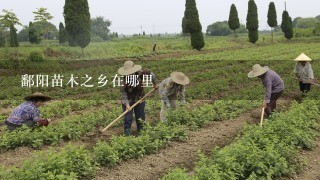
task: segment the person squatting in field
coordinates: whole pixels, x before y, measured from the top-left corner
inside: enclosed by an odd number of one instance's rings
[[[311,87],[311,82],[312,84],[314,80],[314,76],[312,68],[310,63],[311,59],[303,53],[301,55],[294,60],[295,61],[297,62],[294,69],[294,72],[297,78],[299,78],[299,84],[301,93],[302,91],[302,96],[304,96],[304,94],[310,91]]]
[[[172,72],[170,76],[162,81],[159,86],[159,93],[161,98],[162,104],[161,110],[160,113],[160,120],[162,121],[166,120],[167,109],[176,109],[176,102],[178,95],[182,105],[186,104],[185,97],[185,85],[189,84],[190,80],[189,79],[184,73],[180,72]]]
[[[135,114],[135,118],[137,126],[138,134],[143,129],[143,125],[145,120],[145,106],[146,102],[143,101],[132,109],[131,110],[131,106],[141,99],[145,94],[143,83],[143,78],[145,75],[150,76],[150,74],[154,89],[158,89],[158,81],[154,73],[147,70],[143,70],[141,65],[136,65],[131,61],[125,61],[124,66],[118,69],[118,74],[124,76],[124,80],[121,82],[124,83],[120,87],[122,103],[122,107],[123,111],[130,110],[124,117],[124,134],[127,136],[131,135],[131,127],[133,119],[133,113]],[[128,79],[133,76],[137,77],[135,85]]]
[[[252,67],[252,71],[249,72],[248,75],[249,78],[258,77],[260,78],[265,88],[265,97],[263,103],[263,107],[265,107],[265,114],[266,118],[270,116],[276,107],[276,105],[277,101],[283,92],[284,90],[284,83],[280,76],[275,72],[267,67],[262,67],[258,64],[256,64]]]
[[[15,108],[11,114],[7,119],[5,123],[10,131],[15,130],[15,129],[23,126],[24,125],[31,127],[35,126],[37,124],[40,126],[47,126],[50,122],[46,119],[41,119],[40,116],[40,112],[38,108],[43,105],[44,102],[51,100],[51,97],[43,95],[42,93],[35,93],[33,94],[25,97],[25,102],[21,104],[16,108]]]

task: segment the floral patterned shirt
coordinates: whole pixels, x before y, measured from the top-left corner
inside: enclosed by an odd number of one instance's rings
[[[36,107],[35,103],[30,101],[26,101],[20,105],[15,109],[14,110],[8,118],[7,121],[14,124],[20,125],[24,122],[31,120],[35,122],[37,122],[40,118],[40,112],[38,108]]]

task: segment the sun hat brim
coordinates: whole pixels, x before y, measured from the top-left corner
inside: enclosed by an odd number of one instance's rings
[[[178,72],[172,72],[170,76],[173,81],[178,84],[182,85],[186,85],[190,83],[190,79],[186,76],[183,77],[185,77],[184,80],[179,79],[178,76]]]
[[[50,101],[52,98],[49,96],[44,95],[41,93],[35,93],[31,95],[25,97],[24,100],[29,101],[33,98],[42,98],[46,101]]]
[[[308,57],[308,56],[303,53],[301,55],[297,57],[294,61],[303,61],[307,62],[308,61],[312,61],[311,58]]]
[[[261,67],[261,69],[257,72],[254,73],[253,70],[249,72],[247,76],[250,78],[258,77],[258,76],[262,75],[268,71],[270,69],[267,67]]]
[[[119,68],[118,70],[118,74],[120,75],[124,75],[124,76],[132,74],[142,69],[142,66],[140,65],[134,65],[133,67],[126,69],[123,67]]]

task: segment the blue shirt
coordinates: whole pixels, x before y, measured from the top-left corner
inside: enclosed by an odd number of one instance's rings
[[[34,102],[28,101],[26,101],[20,105],[15,109],[14,110],[8,118],[7,121],[14,124],[22,125],[22,123],[31,120],[37,122],[40,118],[40,113]]]

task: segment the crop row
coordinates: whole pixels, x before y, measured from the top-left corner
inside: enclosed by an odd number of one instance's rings
[[[63,140],[73,140],[78,139],[85,133],[93,131],[97,125],[104,125],[110,122],[120,114],[121,114],[120,109],[115,109],[115,107],[112,111],[102,110],[97,110],[81,115],[76,115],[67,117],[62,119],[58,122],[53,125],[46,127],[33,128],[23,127],[11,132],[7,131],[1,134],[0,139],[0,149],[4,150],[7,149],[23,146],[39,147],[46,144],[55,144]]]
[[[301,162],[298,156],[298,150],[302,148],[310,149],[314,146],[313,141],[319,133],[320,125],[319,127],[320,101],[306,100],[301,104],[293,103],[289,111],[275,114],[265,122],[262,128],[258,126],[248,126],[243,130],[242,135],[239,139],[230,145],[220,149],[215,147],[212,151],[212,154],[208,157],[202,154],[199,155],[198,161],[194,170],[195,174],[192,176],[187,175],[182,169],[176,169],[167,174],[163,179],[225,179],[273,179],[280,176],[293,174],[300,166]]]
[[[98,142],[94,148],[93,153],[83,148],[78,148],[71,146],[71,145],[59,152],[45,153],[47,154],[41,153],[31,160],[28,160],[23,163],[20,168],[4,169],[0,170],[0,176],[3,179],[64,179],[73,179],[93,176],[99,164],[101,166],[113,166],[126,159],[142,157],[143,156],[155,152],[160,148],[165,146],[170,141],[183,139],[186,135],[184,130],[181,125],[186,125],[191,128],[195,126],[201,126],[211,120],[223,120],[231,118],[246,110],[251,109],[257,105],[257,102],[249,103],[246,101],[228,101],[226,102],[222,101],[211,105],[207,105],[187,110],[183,108],[178,112],[184,112],[184,114],[178,113],[174,113],[168,116],[168,121],[159,123],[153,127],[147,125],[145,129],[139,137],[113,137],[110,142]],[[231,111],[231,109],[235,110],[237,111]]]
[[[263,46],[254,48],[240,49],[232,52],[226,51],[222,52],[212,53],[197,55],[183,57],[178,59],[189,60],[292,60],[296,58],[300,53],[305,53],[313,59],[320,59],[318,52],[320,51],[319,47],[317,43],[294,43],[292,44],[290,43],[285,45],[281,44],[277,44],[270,46]]]
[[[191,81],[190,85],[187,86],[187,93],[191,99],[203,99],[220,93],[241,85],[251,83],[251,79],[247,78],[247,73],[250,71],[253,64],[258,63],[269,66],[270,68],[275,70],[287,81],[293,82],[290,74],[293,70],[295,64],[293,61],[277,60],[272,61],[262,60],[253,62],[251,61],[230,61],[190,60],[186,61],[182,60],[176,61],[165,61],[137,61],[136,63],[148,68],[156,73],[160,81],[169,76],[172,71],[183,71],[190,77]],[[112,78],[117,68],[121,66],[122,62],[118,61],[116,63],[106,66],[84,69],[81,70],[64,72],[64,77],[68,77],[71,73],[79,77],[84,76],[85,73],[97,79],[103,73],[108,79],[108,84],[104,87],[94,87],[90,88],[86,87],[79,87],[71,88],[67,86],[50,88],[44,88],[36,89],[37,91],[41,91],[51,96],[55,99],[72,96],[79,97],[83,99],[98,100],[104,99],[107,100],[114,100],[119,99],[119,88],[115,87],[112,87]],[[23,88],[16,85],[20,85],[20,76],[8,77],[3,80],[4,81],[3,86],[9,87],[11,88],[5,88],[0,94],[0,98],[5,99],[23,98],[21,96],[30,94],[33,89]],[[318,62],[314,61],[313,64],[315,75],[319,74]],[[268,52],[265,54],[273,54]]]

